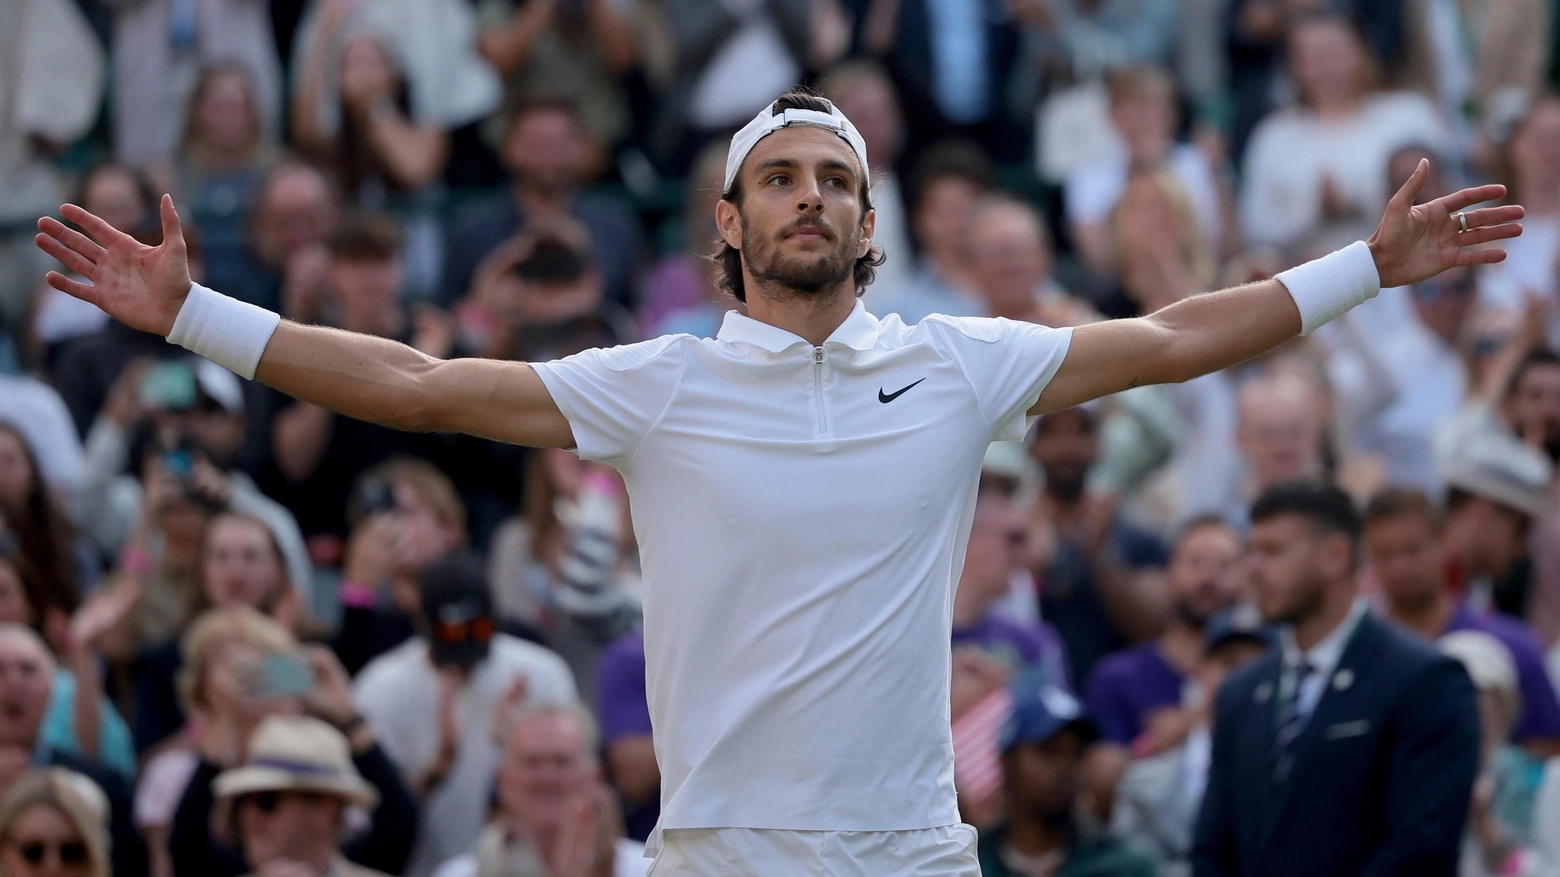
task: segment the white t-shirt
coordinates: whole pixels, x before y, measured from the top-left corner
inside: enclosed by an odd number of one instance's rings
[[[1391,193],[1386,191],[1388,159],[1397,148],[1418,143],[1442,152],[1450,137],[1434,106],[1419,93],[1389,92],[1367,98],[1357,113],[1345,121],[1324,121],[1306,109],[1294,108],[1274,112],[1257,126],[1247,147],[1239,209],[1242,232],[1252,245],[1292,246],[1321,226],[1323,180],[1330,178],[1338,194],[1360,213],[1361,221],[1373,226]]]
[[[1125,189],[1129,173],[1129,158],[1122,151],[1082,165],[1069,174],[1064,192],[1068,220],[1075,225],[1096,225],[1106,222]],[[1218,184],[1215,173],[1203,151],[1189,144],[1179,144],[1170,152],[1165,165],[1184,188],[1197,218],[1199,229],[1206,241],[1213,245],[1221,240],[1222,230]]]
[[[458,696],[456,710],[461,737],[455,759],[444,782],[423,803],[418,838],[405,874],[409,877],[425,877],[446,860],[470,850],[487,817],[501,755],[493,735],[493,710],[500,705],[515,679],[523,675],[528,681],[528,697],[536,703],[563,704],[576,699],[575,683],[561,658],[543,647],[500,633],[492,639],[489,656],[474,669]],[[389,759],[409,778],[420,774],[435,758],[439,740],[439,678],[428,657],[427,642],[419,636],[369,662],[354,681],[356,703]]]
[[[776,327],[730,312],[715,340],[673,335],[535,366],[572,428],[580,456],[612,465],[624,474],[641,551],[648,697],[662,782],[661,829],[703,828],[864,831],[923,829],[958,823],[949,714],[951,594],[963,563],[982,459],[991,441],[1022,439],[1029,410],[1064,360],[1071,331],[1000,319],[933,316],[910,328],[895,317],[879,321],[859,304],[821,348]]]
[[[11,426],[21,434],[35,457],[43,480],[51,486],[67,494],[76,489],[83,476],[83,454],[82,445],[68,410],[58,392],[47,384],[27,376],[0,375],[0,422]]]

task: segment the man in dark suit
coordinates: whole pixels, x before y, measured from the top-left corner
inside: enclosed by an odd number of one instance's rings
[[[1281,645],[1231,677],[1217,695],[1211,773],[1195,833],[1192,861],[1194,877],[1349,875],[1454,875],[1477,766],[1480,732],[1475,692],[1463,668],[1424,643],[1373,617],[1357,594],[1355,575],[1362,522],[1350,498],[1336,487],[1293,482],[1270,489],[1254,503],[1249,543],[1254,590],[1265,618],[1284,625]]]

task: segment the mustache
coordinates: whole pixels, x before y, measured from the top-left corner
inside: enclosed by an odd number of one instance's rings
[[[824,236],[826,240],[832,241],[836,239],[837,235],[833,228],[828,223],[818,219],[799,219],[782,228],[778,235],[779,239],[784,239],[795,233],[802,232],[818,233]]]

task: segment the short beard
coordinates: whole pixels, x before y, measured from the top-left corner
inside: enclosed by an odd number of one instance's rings
[[[851,234],[842,236],[822,218],[815,221],[798,220],[787,225],[772,239],[761,239],[751,225],[744,225],[742,247],[744,262],[754,281],[768,290],[794,294],[799,297],[812,297],[835,288],[850,278],[855,270],[855,252],[859,248],[860,228],[854,229]],[[829,240],[839,240],[840,244],[834,251],[812,259],[806,256],[782,257],[777,254],[778,242],[795,229],[812,226],[820,227]]]

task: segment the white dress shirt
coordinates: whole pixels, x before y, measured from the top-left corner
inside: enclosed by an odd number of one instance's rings
[[[1282,632],[1283,667],[1279,703],[1286,703],[1294,690],[1297,669],[1303,659],[1312,671],[1302,684],[1300,691],[1300,715],[1308,721],[1335,672],[1356,627],[1368,610],[1368,604],[1363,598],[1357,598],[1344,620],[1308,650],[1302,652],[1295,641],[1292,627],[1286,627]]]

